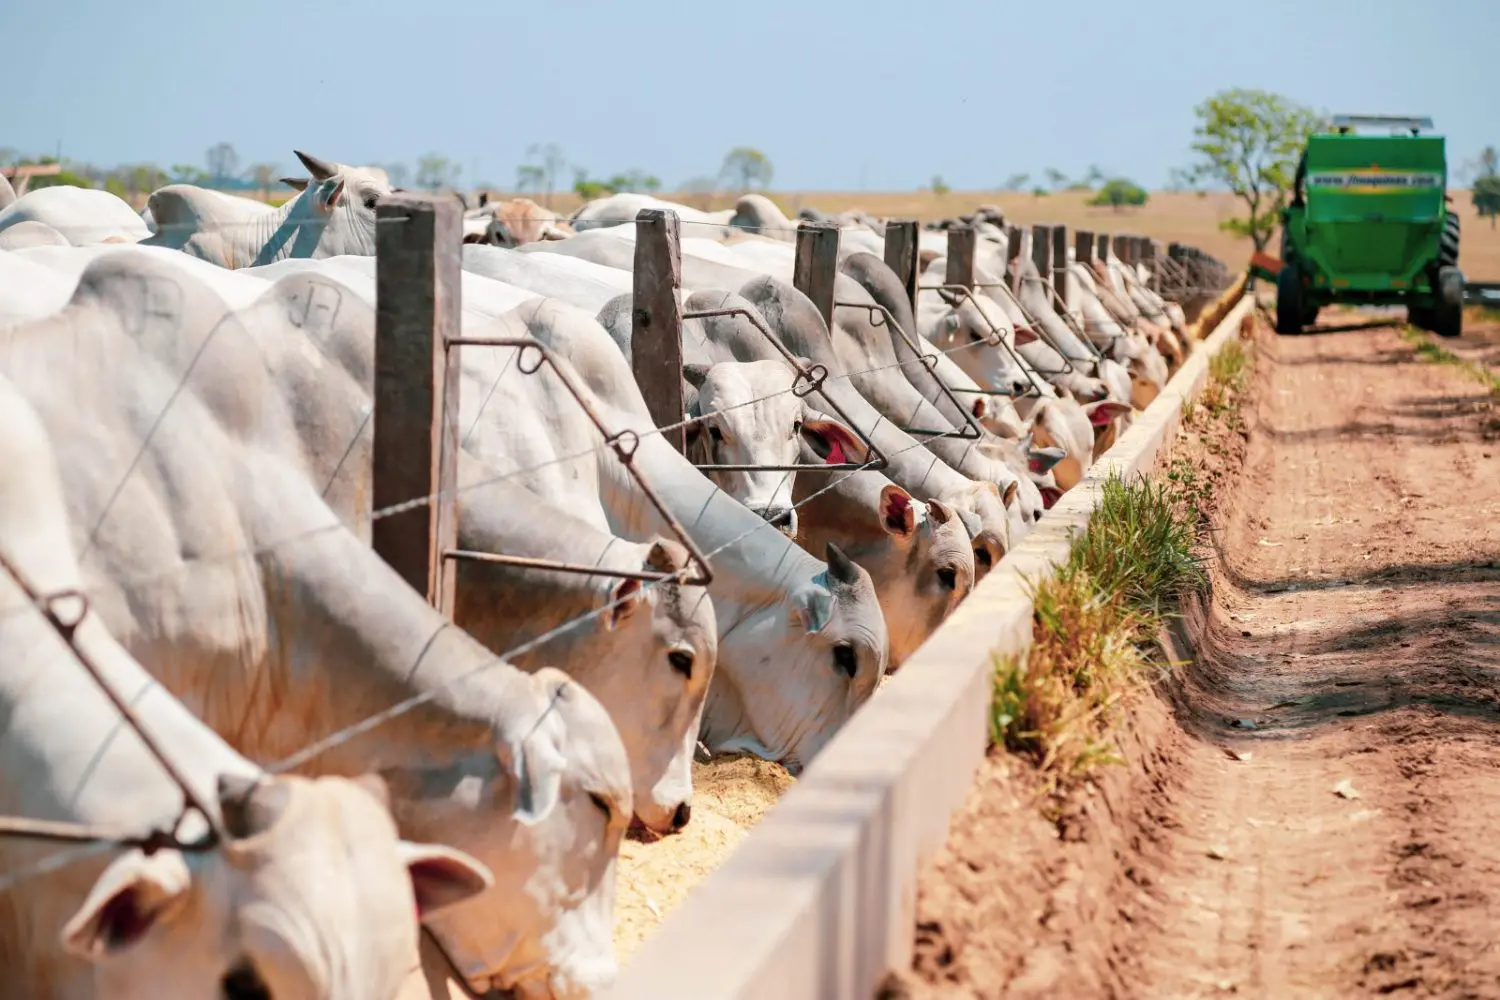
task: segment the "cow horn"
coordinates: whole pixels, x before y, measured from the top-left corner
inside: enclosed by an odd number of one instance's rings
[[[307,169],[314,180],[323,181],[331,177],[337,172],[335,168],[327,162],[298,150],[293,150],[295,154]]]
[[[219,776],[217,791],[218,803],[225,830],[232,837],[238,839],[248,838],[272,828],[286,807],[289,797],[289,790],[284,783],[266,783],[261,778],[224,774]]]
[[[830,577],[839,582],[851,585],[859,581],[859,573],[857,565],[835,544],[829,542],[826,546],[826,555]]]

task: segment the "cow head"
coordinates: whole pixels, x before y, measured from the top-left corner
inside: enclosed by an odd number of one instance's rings
[[[1018,328],[999,305],[984,294],[962,295],[944,290],[937,293],[946,307],[940,310],[924,306],[919,317],[919,323],[926,338],[937,349],[949,354],[953,361],[982,388],[1019,395],[1032,386],[1026,370],[1013,353],[1014,348],[1038,339],[1030,328]],[[991,344],[997,332],[1009,348]]]
[[[583,664],[574,672],[609,709],[621,734],[631,766],[634,808],[631,832],[642,840],[682,830],[691,817],[692,765],[705,700],[717,659],[717,626],[712,602],[705,588],[675,581],[648,584],[636,579],[603,578],[607,601],[604,620],[610,633],[609,664]],[[678,574],[689,566],[688,552],[676,541],[660,538],[632,547],[640,553],[639,570]]]
[[[975,576],[974,554],[967,530],[954,511],[939,500],[918,501],[896,484],[886,484],[880,491],[876,513],[879,535],[869,543],[857,547],[855,557],[877,582],[880,602],[891,639],[890,668],[894,672],[930,635],[973,588]]]
[[[417,915],[425,918],[490,887],[493,876],[481,863],[454,849],[400,840],[377,779],[221,778],[218,806],[229,839],[208,852],[186,856],[177,850],[128,851],[114,858],[62,931],[63,947],[95,965],[95,986],[101,995],[143,999],[168,995],[230,997],[317,995],[326,997],[393,996],[418,960]]]
[[[741,611],[737,626],[721,637],[721,663],[761,664],[763,669],[726,674],[711,688],[704,718],[704,742],[719,752],[743,751],[780,762],[796,775],[874,692],[889,663],[889,635],[871,577],[834,544],[825,547],[827,562],[812,576],[790,581],[767,602]]]
[[[618,851],[633,814],[632,777],[622,740],[607,712],[587,690],[559,670],[545,666],[502,693],[490,671],[479,671],[451,685],[451,697],[471,708],[490,704],[497,721],[491,746],[428,769],[387,769],[394,795],[393,811],[402,830],[424,839],[439,831],[465,845],[494,872],[495,888],[423,920],[469,988],[482,995],[490,988],[579,999],[609,984],[617,974],[611,932]]]
[[[373,256],[375,243],[375,212],[377,201],[394,190],[383,170],[350,166],[325,160],[299,151],[294,151],[311,175],[307,180],[283,178],[283,182],[299,189],[300,193],[284,207],[286,218],[282,228],[273,239],[273,244],[290,243],[293,257],[323,257],[344,254]]]
[[[867,457],[856,436],[845,425],[807,407],[802,398],[791,392],[796,372],[783,361],[728,362],[711,366],[685,365],[688,416],[699,419],[688,427],[688,457],[697,465],[791,466],[798,463],[804,439],[821,448],[828,464],[865,461]],[[791,537],[796,535],[797,517],[792,501],[794,472],[787,468],[753,470],[704,470],[715,484]]]

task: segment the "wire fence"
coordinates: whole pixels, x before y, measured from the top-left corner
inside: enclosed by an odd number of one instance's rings
[[[437,698],[450,687],[532,651],[608,613],[633,597],[625,596],[562,623],[536,637],[498,653],[470,671],[330,733],[264,768],[268,774],[278,774],[307,764],[311,760]],[[287,545],[294,545],[320,533],[352,530],[432,503],[450,494],[437,492],[342,519],[330,514],[328,523],[253,546],[187,556],[168,569],[112,579],[109,585],[134,590],[169,580],[206,563],[223,560],[260,559]],[[157,432],[190,380],[213,339],[230,326],[221,323],[204,339],[91,526],[79,556],[80,562],[96,544],[117,498],[155,443]],[[602,436],[589,446],[528,465],[503,471],[449,491],[454,496],[513,479],[532,476],[551,467],[596,457],[609,445]],[[853,371],[828,371],[822,384],[865,377],[914,365],[932,370],[930,359],[995,345],[990,339],[978,339],[941,350],[926,344],[917,356]],[[0,893],[28,879],[112,849],[119,841],[109,841],[56,852],[20,870],[0,875]],[[641,439],[701,424],[731,410],[755,406],[797,390],[795,377],[787,388],[661,426],[633,430]],[[837,488],[845,480],[877,465],[868,460],[841,474],[830,473],[830,482],[791,506],[798,508]],[[769,521],[757,520],[740,533],[705,552],[710,559],[745,541],[759,531],[780,531]],[[911,442],[884,456],[889,460],[959,432],[956,427],[927,433],[911,433]],[[712,230],[763,230],[765,225],[685,218],[681,225]],[[499,374],[461,440],[469,442],[498,386],[519,354],[518,350]],[[265,217],[237,223],[219,223],[206,231],[256,233],[266,230]],[[365,412],[334,473],[336,477],[373,417],[373,406]],[[328,360],[336,362],[317,338],[305,333],[306,340]],[[871,435],[888,419],[879,413],[872,426],[860,429]],[[674,578],[645,582],[644,590],[680,581]],[[840,228],[841,232],[874,232],[858,224]],[[533,724],[540,725],[551,709],[550,705]],[[794,473],[789,469],[783,473],[783,486]],[[96,233],[100,226],[78,227]],[[446,621],[438,630],[457,627]],[[326,497],[332,478],[321,490]]]

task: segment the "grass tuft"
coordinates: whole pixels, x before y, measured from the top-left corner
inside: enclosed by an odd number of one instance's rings
[[[1409,325],[1402,330],[1402,338],[1416,347],[1416,354],[1419,359],[1430,363],[1446,365],[1455,368],[1485,385],[1492,394],[1500,395],[1500,375],[1482,365],[1461,358],[1439,345],[1428,333]]]
[[[1236,339],[1226,344],[1209,362],[1209,380],[1201,395],[1202,406],[1213,416],[1218,416],[1232,406],[1234,398],[1242,389],[1250,367],[1250,358],[1243,341]],[[1184,416],[1190,423],[1194,414],[1190,409]]]
[[[1104,483],[1101,501],[1086,532],[1074,539],[1067,562],[1052,577],[1029,586],[1035,609],[1033,645],[1022,655],[996,659],[990,725],[992,743],[1033,758],[1041,770],[1063,783],[1119,758],[1108,736],[1112,715],[1123,698],[1151,678],[1155,668],[1144,648],[1167,618],[1181,594],[1204,581],[1203,570],[1193,555],[1196,533],[1193,518],[1166,487],[1141,479],[1131,484],[1113,476]]]

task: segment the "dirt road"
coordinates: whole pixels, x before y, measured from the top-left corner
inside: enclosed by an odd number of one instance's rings
[[[994,761],[984,777],[996,791],[977,794],[921,896],[915,980],[894,991],[924,996],[1301,997],[1397,996],[1500,997],[1500,401],[1456,368],[1420,362],[1394,329],[1324,336],[1262,337],[1248,442],[1237,441],[1243,473],[1220,497],[1218,559],[1212,596],[1191,609],[1184,628],[1194,661],[1164,701],[1140,706],[1124,748],[1133,763],[1105,781],[1081,815],[1041,836],[1024,803],[996,804],[1007,765]],[[1499,323],[1469,333],[1465,353],[1481,357],[1500,340]]]

